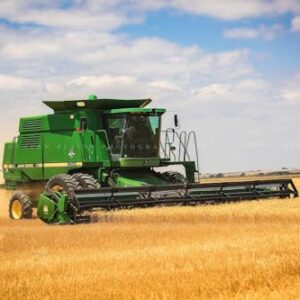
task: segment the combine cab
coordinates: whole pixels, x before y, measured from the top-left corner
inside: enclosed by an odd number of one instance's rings
[[[152,101],[148,99],[131,100],[99,99],[91,95],[88,100],[58,101],[44,101],[46,105],[54,110],[54,114],[32,117],[28,117],[20,119],[19,136],[5,145],[3,164],[4,179],[7,189],[16,190],[11,197],[9,205],[9,215],[13,219],[31,218],[33,207],[37,207],[38,216],[47,223],[70,224],[89,221],[89,212],[96,209],[110,209],[127,207],[142,207],[162,205],[209,203],[257,199],[275,197],[297,197],[298,193],[292,181],[288,179],[276,180],[199,184],[199,171],[196,136],[194,132],[186,133],[171,129],[161,132],[161,118],[166,109],[146,107]],[[177,172],[160,172],[159,168],[174,165],[184,166],[184,175]],[[189,148],[193,147],[195,160],[191,159]],[[179,121],[175,116],[175,127]]]

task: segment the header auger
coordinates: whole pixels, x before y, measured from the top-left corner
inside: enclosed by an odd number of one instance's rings
[[[10,199],[9,208],[9,216],[13,219],[31,218],[33,207],[37,207],[37,214],[45,223],[64,224],[71,224],[89,221],[91,211],[98,209],[109,209],[153,206],[158,205],[182,205],[204,203],[215,203],[276,197],[285,198],[299,195],[292,179],[279,179],[259,181],[208,183],[199,183],[198,177],[199,173],[197,145],[195,133],[179,132],[175,129],[169,129],[161,133],[161,118],[166,109],[146,107],[152,101],[148,99],[127,100],[111,99],[99,99],[93,95],[88,100],[56,101],[44,101],[46,105],[54,110],[54,114],[21,118],[18,137],[5,144],[3,163],[3,170],[6,187],[16,191]],[[177,172],[160,172],[159,167],[182,165],[185,170],[185,176]],[[196,159],[192,161],[190,149],[193,145]],[[176,115],[175,126],[179,123]]]

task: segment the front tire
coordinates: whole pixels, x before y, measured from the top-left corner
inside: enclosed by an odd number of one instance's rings
[[[54,192],[65,192],[68,194],[74,191],[75,190],[80,188],[80,185],[78,181],[71,176],[67,174],[58,174],[60,175],[56,175],[51,178],[50,178],[45,187],[45,191],[49,193]]]
[[[29,195],[22,191],[18,191],[13,194],[9,201],[9,217],[14,220],[27,219],[31,219],[32,217],[32,203],[30,199]]]
[[[67,213],[70,218],[74,221],[76,216],[77,211],[74,209],[74,205],[78,209],[79,205],[74,197],[74,190],[80,189],[80,185],[78,181],[76,180],[71,176],[67,174],[60,174],[54,176],[50,178],[45,187],[45,192],[48,193],[63,192],[67,194],[69,199],[69,204],[67,209]]]

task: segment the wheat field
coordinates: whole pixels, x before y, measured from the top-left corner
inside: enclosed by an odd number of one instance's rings
[[[300,299],[300,204],[298,199],[257,201],[211,206],[157,208],[128,210],[121,210],[110,213],[100,213],[100,223],[71,226],[53,226],[44,224],[38,219],[19,221],[12,221],[7,218],[7,201],[8,193],[2,190],[0,204],[0,299],[191,299]],[[300,188],[300,179],[296,178],[296,184]]]

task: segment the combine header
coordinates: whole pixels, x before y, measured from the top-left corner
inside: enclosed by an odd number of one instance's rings
[[[297,190],[292,180],[288,179],[210,183],[199,183],[199,171],[196,136],[194,132],[186,133],[171,129],[161,132],[161,117],[166,109],[145,107],[152,101],[148,99],[132,100],[98,99],[95,95],[86,100],[58,101],[44,101],[45,104],[54,110],[54,114],[34,117],[28,117],[20,119],[19,136],[5,145],[3,167],[6,188],[16,190],[9,201],[9,215],[13,219],[31,218],[33,207],[37,207],[37,214],[45,223],[68,224],[86,222],[90,220],[90,212],[97,209],[106,209],[156,206],[159,205],[192,205],[200,203],[218,203],[232,201],[251,200],[275,197],[286,198],[299,196]],[[182,165],[185,170],[185,176],[177,172],[160,172],[159,168],[174,165]],[[190,146],[194,147],[192,153],[196,156],[195,161],[191,159]],[[179,122],[176,115],[174,121],[176,128]]]

